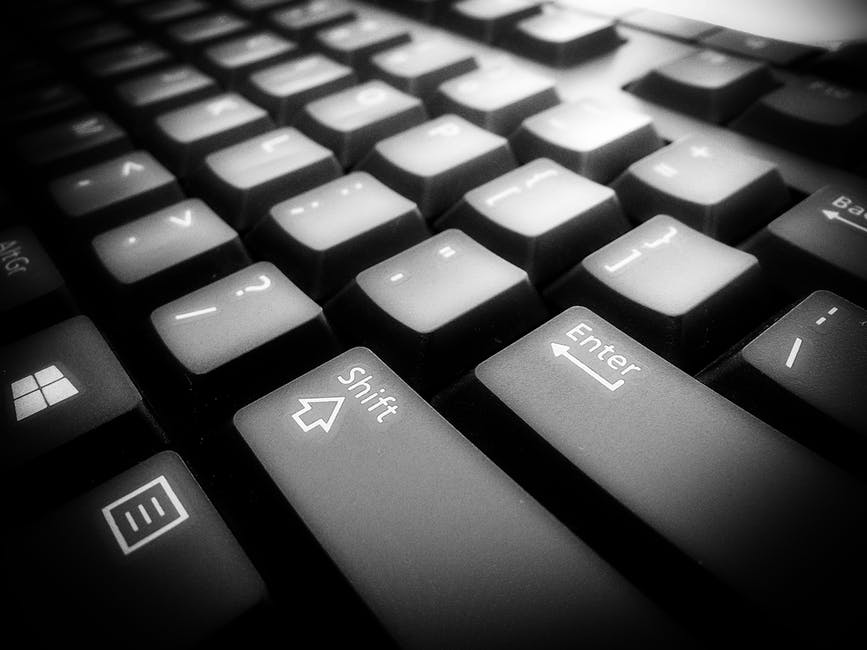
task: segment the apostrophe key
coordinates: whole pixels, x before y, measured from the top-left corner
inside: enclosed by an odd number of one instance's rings
[[[546,312],[538,295],[530,284],[525,272],[494,254],[460,231],[447,230],[358,274],[353,282],[327,305],[328,318],[349,341],[364,341],[379,354],[409,383],[422,392],[431,393],[462,371],[544,320]]]
[[[153,130],[154,149],[158,151],[168,166],[181,176],[187,175],[199,165],[207,154],[272,129],[274,125],[264,110],[235,93],[226,93],[160,115],[156,118]]]
[[[35,646],[65,644],[142,649],[157,647],[191,647],[227,639],[226,632],[238,620],[251,615],[267,598],[264,583],[245,553],[179,456],[165,451],[150,458],[40,518],[9,539],[4,550],[14,550],[17,565],[6,578],[16,587],[15,620],[9,632],[25,635]],[[39,613],[53,612],[52,625],[45,625]]]
[[[429,234],[424,221],[415,205],[365,172],[356,172],[279,203],[270,209],[267,216],[244,240],[251,248],[276,264],[308,295],[316,301],[328,298],[350,282],[357,273],[419,242]]]
[[[824,287],[857,301],[867,295],[867,185],[855,187],[826,186],[795,206],[773,221],[747,244],[747,249],[758,257],[765,272],[772,276],[779,285],[786,288],[790,295],[797,297]]]
[[[16,143],[16,148],[27,163],[52,176],[62,171],[68,171],[116,156],[133,148],[126,133],[104,112],[83,113],[77,117],[20,137]]]
[[[299,129],[334,151],[340,164],[346,168],[352,167],[368,153],[378,141],[426,121],[427,114],[421,100],[398,90],[381,81],[374,80],[330,95],[307,104],[297,116],[296,123]]]
[[[151,314],[150,321],[161,344],[166,373],[159,378],[168,390],[164,399],[192,399],[199,407],[194,418],[226,415],[250,399],[323,361],[336,352],[336,345],[321,308],[302,292],[269,262],[259,262],[158,308]],[[282,359],[278,365],[271,362],[276,358]]]
[[[167,37],[174,43],[192,53],[204,44],[242,32],[250,28],[250,22],[231,12],[217,12],[187,19],[169,26],[166,30]]]
[[[233,420],[237,430],[278,492],[283,511],[294,509],[399,647],[411,649],[454,647],[475,649],[531,647],[543,638],[545,647],[660,645],[680,648],[685,637],[665,616],[599,556],[563,526],[428,405],[388,367],[366,348],[354,348],[239,411]]]
[[[183,198],[180,188],[175,177],[145,151],[135,151],[125,155],[54,180],[49,187],[52,196],[65,220],[74,227],[89,232],[95,232],[130,220]]]
[[[449,26],[480,40],[492,43],[507,35],[518,21],[540,12],[541,3],[535,0],[463,0],[451,4],[444,17]]]
[[[199,188],[201,194],[213,204],[232,226],[243,232],[260,220],[274,203],[317,186],[341,175],[341,168],[331,151],[311,140],[294,128],[283,127],[209,154],[192,180]]]
[[[551,65],[560,67],[571,66],[615,49],[625,41],[618,34],[613,20],[572,11],[544,7],[543,13],[519,21],[504,44],[519,53]]]
[[[753,256],[714,240],[667,216],[659,215],[588,256],[574,269],[554,284],[546,294],[560,309],[573,305],[587,305],[672,362],[690,371],[696,370],[724,345],[733,343],[766,316],[762,302],[763,287],[758,260]]]
[[[184,64],[166,68],[154,73],[138,76],[118,85],[115,91],[116,95],[115,99],[119,109],[134,127],[141,128],[157,114],[215,95],[221,92],[214,79],[202,73],[197,68]]]
[[[727,243],[736,243],[757,230],[783,211],[788,200],[788,192],[775,164],[731,150],[710,139],[699,136],[687,136],[632,164],[612,185],[630,218],[641,222],[658,214],[668,214],[702,232]]]
[[[438,229],[456,228],[463,231],[494,252],[525,270],[534,285],[540,286],[548,283],[580,261],[585,256],[622,234],[629,228],[613,190],[582,177],[548,159],[537,159],[467,193],[462,201],[435,223]]]
[[[296,59],[268,67],[252,74],[243,86],[243,92],[255,102],[268,110],[278,124],[291,124],[300,109],[308,103],[353,86],[357,83],[357,78],[352,68],[335,62],[320,54],[311,54]]]
[[[632,85],[629,90],[639,96],[670,107],[682,112],[692,114],[712,122],[722,123],[730,120],[742,112],[762,95],[774,89],[777,85],[767,65],[761,62],[747,60],[708,50],[704,50],[653,70]]]
[[[509,63],[499,63],[454,78],[442,83],[431,101],[431,109],[434,114],[451,113],[459,115],[485,129],[507,136],[519,126],[522,120],[559,103],[559,98],[552,79]]]
[[[364,69],[368,59],[376,53],[410,41],[410,34],[405,28],[393,23],[388,23],[369,18],[365,18],[317,32],[313,44],[331,58],[357,69]]]
[[[356,13],[352,7],[342,0],[308,0],[300,5],[277,10],[270,14],[269,19],[274,28],[284,33],[291,39],[298,41],[305,41],[311,38],[318,31],[351,21],[356,18]]]
[[[371,62],[373,74],[405,92],[427,99],[431,97],[441,83],[449,79],[476,69],[478,66],[472,49],[453,40],[441,37],[432,37],[399,46],[373,56]]]
[[[83,59],[82,63],[85,72],[94,82],[103,83],[107,80],[115,82],[132,74],[144,72],[158,65],[171,62],[171,56],[169,52],[151,41],[136,41],[129,44],[115,47],[92,54]]]
[[[202,59],[202,65],[228,88],[235,88],[245,75],[299,54],[296,44],[270,31],[258,31],[241,37],[221,42],[205,49]]]
[[[128,309],[137,314],[148,313],[160,304],[178,297],[250,263],[236,232],[199,199],[189,199],[98,235],[92,240],[92,247],[110,292],[124,301],[125,313]]]
[[[547,157],[584,176],[600,183],[610,182],[630,165],[663,146],[649,116],[615,107],[587,97],[576,102],[557,105],[525,119],[511,138],[512,148],[520,161],[529,162],[539,157]]]
[[[0,230],[0,341],[6,342],[57,322],[73,314],[76,310],[63,278],[31,230],[23,226]]]
[[[853,593],[867,576],[867,561],[862,553],[867,513],[865,486],[668,363],[588,309],[575,306],[479,365],[468,379],[462,396],[452,400],[451,420],[501,464],[508,463],[525,479],[531,471],[545,478],[533,483],[546,494],[543,502],[569,521],[592,529],[625,558],[643,555],[641,565],[655,573],[671,596],[689,604],[705,618],[717,641],[722,633],[759,639],[757,623],[774,625],[766,634],[795,647],[842,643],[860,628],[861,612]],[[757,611],[758,617],[730,617],[724,608],[708,609],[721,592]],[[682,578],[699,571],[710,589],[683,589]]]
[[[459,200],[465,192],[499,176],[515,167],[514,158],[505,139],[482,129],[460,117],[453,115],[445,115],[386,139],[377,143],[372,152],[360,163],[359,168],[372,174],[397,191],[415,202],[425,218],[435,218]]]

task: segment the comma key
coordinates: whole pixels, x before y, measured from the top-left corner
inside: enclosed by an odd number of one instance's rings
[[[546,648],[603,647],[680,647],[686,638],[654,605],[470,443],[404,383],[390,368],[365,348],[354,348],[238,411],[233,424],[286,505],[297,512],[342,573],[401,648],[533,648],[542,639]]]
[[[850,596],[867,577],[863,544],[867,521],[865,486],[668,363],[588,309],[574,306],[479,365],[446,401],[445,414],[501,466],[510,465],[518,480],[528,481],[558,515],[594,531],[615,556],[642,556],[641,565],[665,585],[662,591],[702,613],[714,629],[724,625],[743,626],[748,619],[723,614],[732,604],[741,603],[775,626],[772,632],[819,645],[841,641],[860,629],[861,607]],[[721,597],[722,608],[709,605],[713,596]],[[683,587],[692,579],[699,581],[696,590]]]

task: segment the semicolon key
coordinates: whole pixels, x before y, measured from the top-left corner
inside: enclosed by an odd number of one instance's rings
[[[476,367],[441,409],[447,417],[499,464],[508,466],[518,480],[529,481],[559,516],[596,530],[601,541],[628,557],[643,555],[642,566],[657,572],[667,591],[709,616],[714,627],[731,625],[753,635],[752,622],[708,609],[720,586],[755,612],[776,638],[789,638],[794,646],[842,642],[861,627],[861,607],[850,596],[867,578],[863,541],[867,526],[867,486],[758,419],[661,358],[585,307],[572,307]],[[697,570],[710,590],[684,589],[682,581]]]
[[[679,647],[689,644],[684,634],[636,589],[470,443],[367,348],[354,348],[238,411],[233,420],[235,428],[283,504],[298,513],[341,572],[399,647],[411,649],[533,647],[542,639],[546,648],[658,646]]]

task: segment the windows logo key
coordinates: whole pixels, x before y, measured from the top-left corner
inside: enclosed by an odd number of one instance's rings
[[[19,422],[57,404],[77,395],[79,391],[70,379],[55,365],[51,365],[32,374],[12,382],[11,388],[16,420]]]

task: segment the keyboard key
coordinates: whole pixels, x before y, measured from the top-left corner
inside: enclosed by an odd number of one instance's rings
[[[539,157],[548,157],[583,176],[600,183],[608,183],[632,164],[663,146],[649,116],[607,105],[589,97],[572,103],[560,104],[525,119],[511,139],[512,148],[520,161],[529,162]]]
[[[542,13],[525,19],[517,23],[506,44],[511,49],[521,54],[555,66],[564,67],[574,65],[615,49],[625,41],[618,34],[612,20],[571,11],[552,9],[547,9]]]
[[[187,175],[199,165],[207,154],[272,129],[273,124],[264,110],[235,93],[225,93],[160,115],[155,119],[154,146],[168,166],[182,176]]]
[[[244,94],[268,110],[278,124],[292,124],[302,107],[313,101],[353,86],[358,82],[353,69],[335,62],[320,54],[311,54],[306,56],[269,67],[252,74],[243,89]]]
[[[431,103],[431,109],[434,114],[454,113],[490,131],[507,136],[519,126],[522,120],[559,103],[559,97],[551,79],[511,64],[498,64],[459,76],[441,84]]]
[[[64,474],[82,474],[98,465],[115,465],[145,449],[155,449],[159,441],[138,391],[100,333],[87,317],[77,316],[47,328],[0,349],[0,378],[4,382],[3,399],[4,432],[0,459],[5,483],[11,473],[31,484],[36,475],[24,476],[32,471],[42,477],[56,469]]]
[[[695,41],[701,37],[716,32],[719,28],[709,23],[702,21],[649,9],[627,13],[621,17],[622,22],[628,26],[688,41]]]
[[[73,314],[75,310],[65,282],[52,261],[30,229],[22,226],[0,230],[0,341],[9,341],[57,322]]]
[[[773,221],[750,243],[749,250],[760,259],[763,269],[793,296],[802,296],[811,291],[826,287],[857,301],[867,294],[867,198],[867,187],[826,186],[795,206]]]
[[[641,97],[715,123],[727,122],[741,113],[762,95],[774,89],[777,85],[767,65],[761,62],[737,58],[709,50],[704,50],[655,69],[629,87],[630,91]]]
[[[806,78],[797,80],[763,97],[742,115],[733,125],[734,129],[780,146],[840,165],[850,165],[864,159],[863,141],[867,135],[867,94],[834,85],[824,80]]]
[[[236,34],[249,28],[250,22],[230,12],[215,12],[192,18],[173,24],[166,29],[166,36],[176,44],[192,52],[202,44]]]
[[[867,89],[867,84],[862,73],[867,59],[867,41],[853,41],[823,55],[816,60],[810,68],[817,76],[853,88]]]
[[[695,370],[765,316],[762,310],[763,287],[758,261],[754,256],[716,241],[665,215],[659,215],[589,255],[576,267],[552,286],[545,296],[561,309],[578,304],[586,305],[618,325],[669,361],[688,370]]]
[[[537,159],[467,193],[462,200],[436,223],[437,229],[457,228],[502,257],[525,270],[534,285],[540,286],[550,282],[576,264],[585,256],[624,233],[629,228],[613,190],[577,175],[549,159]]]
[[[264,220],[246,237],[246,243],[259,254],[275,263],[308,295],[318,301],[328,298],[351,281],[356,274],[426,238],[428,233],[425,223],[415,205],[365,172],[355,172],[275,205]]]
[[[199,199],[189,199],[98,235],[92,240],[92,246],[111,292],[137,311],[149,311],[160,304],[178,297],[250,263],[236,232]]]
[[[449,25],[477,39],[492,43],[500,39],[510,33],[513,26],[521,20],[540,12],[540,3],[532,0],[464,0],[452,4],[449,8],[445,18]]]
[[[357,69],[363,66],[372,55],[410,41],[410,35],[404,28],[394,23],[366,18],[318,32],[315,37],[315,45],[331,58]]]
[[[67,171],[113,157],[130,150],[132,146],[125,132],[105,113],[95,112],[83,114],[77,117],[20,137],[15,146],[28,164],[39,167],[46,173],[54,175],[61,171]]]
[[[94,232],[125,222],[183,198],[182,193],[175,177],[157,162],[148,152],[136,151],[57,179],[51,182],[49,190],[63,217],[78,228]]]
[[[64,33],[58,40],[61,47],[67,52],[75,54],[95,50],[100,48],[118,44],[134,38],[134,32],[126,25],[117,21],[105,21],[83,27]]]
[[[737,242],[759,228],[781,212],[788,201],[788,192],[776,167],[771,163],[718,146],[714,141],[700,136],[687,136],[631,165],[612,185],[629,216],[640,222],[658,214],[669,214],[690,226],[724,242]]]
[[[159,351],[167,368],[173,371],[166,383],[187,394],[205,412],[227,414],[255,396],[320,363],[336,352],[336,344],[320,307],[304,294],[270,263],[261,262],[241,270],[158,308],[151,314],[150,321],[164,349]]]
[[[12,582],[16,585],[16,627],[37,645],[53,646],[64,643],[88,646],[96,643],[103,647],[187,647],[211,641],[235,620],[254,611],[266,598],[264,583],[245,553],[180,458],[172,452],[160,452],[17,532],[10,545],[19,552]],[[45,615],[52,616],[52,625],[44,625]]]
[[[134,15],[138,20],[147,25],[161,25],[194,15],[210,9],[209,4],[200,0],[163,0],[156,2],[149,3],[134,10]]]
[[[280,128],[210,154],[193,179],[205,197],[209,198],[232,226],[243,231],[248,229],[264,216],[267,210],[277,202],[326,182],[341,175],[341,168],[331,151],[311,140],[294,128]]]
[[[467,441],[368,349],[355,348],[237,412],[234,425],[287,505],[300,514],[335,563],[401,648],[453,647],[476,648],[531,647],[543,638],[546,647],[644,643],[678,646],[683,639],[670,622],[633,587]]]
[[[731,29],[723,29],[701,39],[701,45],[708,48],[726,51],[734,54],[763,60],[773,65],[782,66],[790,66],[804,59],[822,52],[819,48],[811,46],[769,38]]]
[[[310,102],[299,114],[296,121],[299,129],[334,151],[340,164],[347,169],[354,166],[380,141],[387,137],[404,131],[427,120],[427,114],[420,99],[397,90],[382,81],[374,80]]]
[[[542,321],[546,314],[538,295],[531,286],[525,272],[489,251],[460,231],[447,230],[358,274],[353,283],[327,306],[329,319],[351,342],[364,341],[409,383],[421,392],[431,393],[464,370]]]
[[[283,32],[291,39],[298,41],[306,41],[313,37],[316,32],[324,29],[355,20],[357,14],[352,7],[342,0],[308,0],[301,5],[275,11],[270,16],[270,21],[277,30]]]
[[[16,93],[9,104],[1,109],[5,114],[3,120],[17,126],[23,125],[34,126],[45,121],[47,126],[54,125],[56,120],[66,117],[74,117],[81,112],[88,109],[88,101],[84,94],[76,87],[64,82],[54,82],[40,85],[28,90]]]
[[[157,72],[137,77],[118,85],[116,89],[116,98],[118,107],[135,127],[140,128],[151,121],[153,116],[217,94],[221,91],[213,79],[191,66],[184,64],[163,69]]]
[[[682,554],[661,576],[671,590],[679,590],[680,565],[700,570],[760,611],[765,623],[774,622],[774,638],[792,637],[792,646],[828,643],[831,634],[843,639],[860,627],[860,610],[848,594],[862,582],[867,570],[859,542],[867,521],[863,485],[656,356],[588,309],[575,306],[478,366],[470,377],[474,391],[455,420],[475,440],[495,420],[499,425],[488,446],[520,458],[559,490],[550,496],[551,505],[584,520],[586,511],[574,505],[579,494],[598,504],[600,533],[613,545],[628,545],[625,554],[648,553],[646,564],[665,560],[648,547],[659,536]],[[717,623],[738,627],[741,621],[722,616]],[[697,590],[685,598],[703,598]]]
[[[202,60],[203,66],[226,86],[230,88],[236,87],[244,76],[250,73],[297,55],[298,49],[294,43],[268,31],[259,31],[248,35],[211,46],[205,50]]]
[[[136,41],[129,44],[116,47],[93,54],[83,59],[82,64],[87,75],[97,82],[103,82],[107,80],[116,81],[131,74],[143,72],[159,64],[168,63],[171,59],[169,52],[154,43],[147,41]]]
[[[515,161],[505,139],[481,129],[458,116],[445,115],[379,142],[359,166],[363,170],[368,171],[397,191],[415,202],[424,216],[429,219],[439,215],[459,200],[465,192],[503,174],[515,167]]]
[[[478,67],[471,49],[455,41],[439,37],[433,37],[423,40],[419,40],[394,48],[373,56],[371,62],[374,75],[383,79],[393,86],[408,93],[427,99],[431,97],[442,82],[473,70]]]

